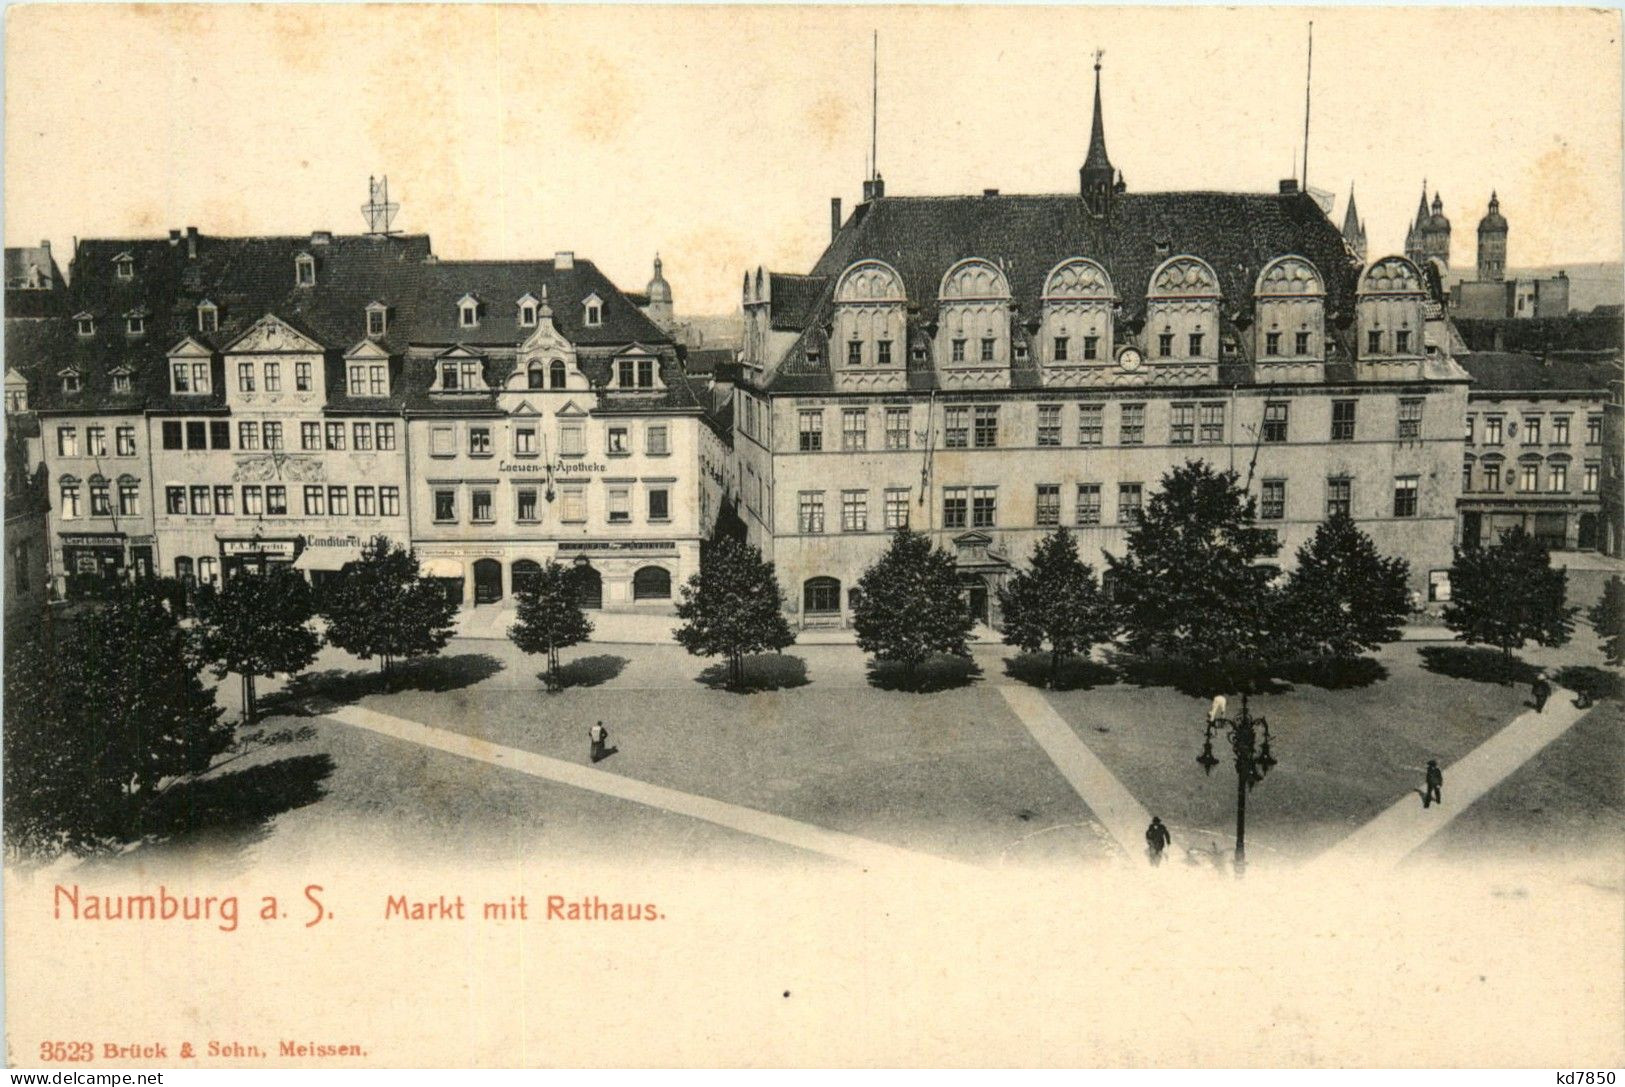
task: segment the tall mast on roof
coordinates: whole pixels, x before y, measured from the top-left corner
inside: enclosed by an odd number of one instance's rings
[[[392,221],[399,210],[399,204],[389,202],[387,187],[387,176],[379,178],[369,176],[369,202],[360,209],[368,224],[367,234],[375,236],[389,236],[400,232],[390,228]]]

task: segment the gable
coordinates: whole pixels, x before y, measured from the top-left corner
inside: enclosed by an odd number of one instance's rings
[[[257,321],[239,337],[229,343],[224,350],[228,353],[282,353],[287,352],[320,353],[323,347],[274,315],[267,315]]]

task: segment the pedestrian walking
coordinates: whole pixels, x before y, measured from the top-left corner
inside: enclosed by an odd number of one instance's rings
[[[1148,845],[1148,856],[1152,867],[1159,866],[1162,860],[1164,850],[1171,842],[1171,834],[1158,816],[1153,816],[1145,833],[1145,837]]]
[[[1542,711],[1551,694],[1551,686],[1543,674],[1536,678],[1532,684],[1531,690],[1534,707],[1537,713]]]
[[[1212,724],[1215,720],[1224,716],[1227,708],[1227,699],[1222,693],[1214,696],[1207,717],[1208,724]]]
[[[1442,772],[1438,765],[1436,760],[1430,759],[1427,764],[1425,777],[1426,789],[1424,796],[1424,808],[1428,807],[1433,803],[1442,803]]]
[[[591,744],[590,762],[596,763],[605,757],[605,748],[608,732],[602,721],[597,721],[589,730],[589,737]]]

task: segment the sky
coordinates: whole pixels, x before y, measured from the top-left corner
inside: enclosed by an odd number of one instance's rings
[[[1131,190],[1274,191],[1303,153],[1306,33],[1315,22],[1308,183],[1335,192],[1338,224],[1352,183],[1374,255],[1400,250],[1423,183],[1441,194],[1454,227],[1453,267],[1472,265],[1476,226],[1493,188],[1510,223],[1509,266],[1612,261],[1621,258],[1621,15],[1576,9],[1316,9],[824,7],[140,6],[37,5],[10,9],[6,34],[5,244],[52,242],[64,265],[74,236],[156,236],[190,224],[215,235],[362,231],[368,175],[387,174],[401,230],[429,233],[441,258],[546,257],[566,248],[595,262],[625,289],[642,290],[658,250],[680,314],[734,313],[745,268],[806,272],[829,239],[829,198],[858,202],[870,144],[872,33],[879,31],[878,161],[889,195],[1074,191],[1089,135],[1093,50],[1102,48],[1107,148]]]

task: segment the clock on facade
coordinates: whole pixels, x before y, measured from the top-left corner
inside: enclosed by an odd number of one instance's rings
[[[1128,347],[1121,351],[1117,357],[1118,364],[1124,371],[1133,371],[1138,369],[1142,361],[1142,356],[1136,348]]]

